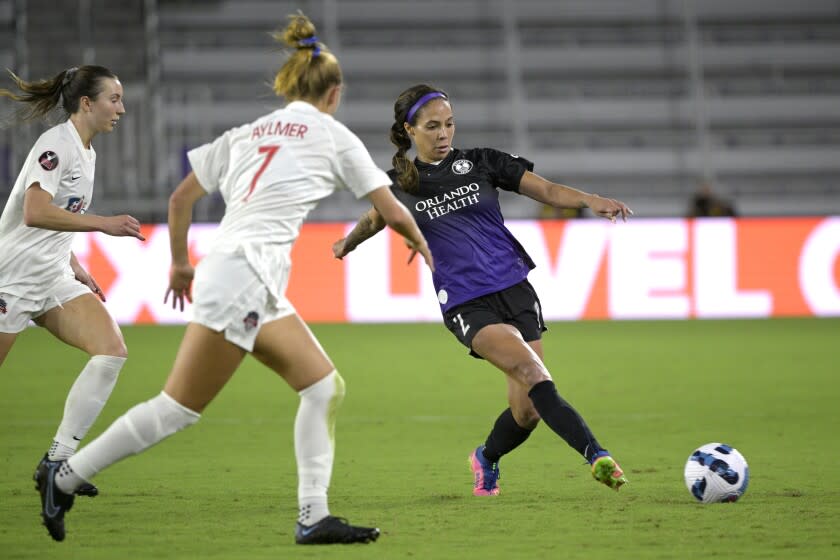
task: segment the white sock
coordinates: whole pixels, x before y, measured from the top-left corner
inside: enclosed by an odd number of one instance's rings
[[[116,383],[118,375],[127,358],[121,357],[97,355],[92,356],[79,375],[67,395],[63,417],[48,453],[48,458],[53,461],[62,460],[72,456],[79,444],[81,439],[85,436],[105,405]]]
[[[54,440],[49,449],[47,454],[49,460],[54,461],[64,460],[64,459],[68,458],[74,454],[76,450],[75,446],[71,447]],[[79,442],[75,440],[77,446]]]
[[[56,476],[56,485],[65,493],[70,494],[83,483],[90,482],[83,479],[74,472],[67,462],[62,463]],[[68,490],[64,490],[65,487]]]
[[[119,418],[102,434],[70,458],[67,463],[73,476],[58,476],[57,485],[64,493],[72,493],[82,481],[90,481],[94,475],[114,463],[128,456],[139,453],[173,434],[195,423],[200,419],[200,415],[180,404],[162,391],[159,395],[148,401],[138,404]]]
[[[335,437],[335,419],[337,410],[344,398],[345,386],[343,379],[335,369],[323,379],[299,392],[301,398],[295,421],[295,445],[299,482],[298,498],[299,502],[299,522],[305,525],[312,525],[329,515],[327,500],[327,492],[330,482],[334,457]]]

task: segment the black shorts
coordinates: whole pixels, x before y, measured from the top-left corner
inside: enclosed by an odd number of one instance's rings
[[[473,338],[483,327],[494,324],[508,324],[514,326],[521,334],[524,340],[528,342],[541,339],[541,333],[547,330],[544,321],[540,301],[533,287],[527,279],[515,285],[500,291],[476,298],[452,308],[444,313],[444,320],[447,327],[461,343],[470,349],[470,355],[480,358],[471,348]]]

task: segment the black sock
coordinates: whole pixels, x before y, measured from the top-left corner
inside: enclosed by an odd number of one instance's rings
[[[582,418],[572,406],[560,397],[556,390],[554,383],[550,379],[534,385],[529,392],[529,396],[541,418],[548,426],[589,462],[597,452],[603,450]]]
[[[511,409],[508,408],[500,414],[486,440],[483,454],[486,459],[492,463],[496,463],[504,455],[508,453],[523,443],[530,435],[532,431],[522,427],[517,424],[513,416]]]

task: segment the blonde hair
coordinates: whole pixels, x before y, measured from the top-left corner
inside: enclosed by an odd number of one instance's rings
[[[315,35],[316,29],[313,23],[302,12],[288,16],[289,22],[284,30],[273,33],[273,40],[295,49],[275,77],[273,87],[275,94],[291,101],[299,99],[313,101],[320,99],[331,87],[342,84],[342,73],[337,59]]]
[[[60,107],[68,117],[78,111],[81,97],[86,96],[93,100],[104,90],[103,79],[118,79],[114,73],[105,67],[93,65],[85,65],[78,68],[69,68],[50,78],[40,80],[26,81],[10,70],[6,70],[20,92],[19,94],[7,89],[0,89],[0,97],[5,97],[27,105],[17,113],[17,120],[24,121],[38,119],[47,116],[55,109]]]

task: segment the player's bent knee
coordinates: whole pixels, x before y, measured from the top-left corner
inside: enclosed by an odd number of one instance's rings
[[[100,352],[99,354],[111,356],[120,358],[127,359],[128,353],[126,345],[123,342],[122,344],[111,346],[108,350],[104,352]]]
[[[128,358],[128,350],[126,345],[124,339],[120,333],[111,340],[108,345],[109,352],[107,352],[107,355],[110,355],[123,358]]]
[[[128,358],[128,350],[125,342],[121,340],[119,344],[114,348],[114,353],[109,355],[124,358]]]
[[[515,379],[516,379],[530,388],[543,381],[551,380],[551,376],[542,364],[536,360],[527,360],[518,363],[513,366],[511,373]]]
[[[346,391],[344,380],[337,370],[333,370],[328,375],[299,392],[302,399],[308,402],[336,408],[343,402]]]
[[[119,335],[113,335],[97,341],[88,348],[86,348],[88,354],[92,356],[102,355],[103,356],[110,356],[124,359],[128,357],[128,350],[123,338]]]

